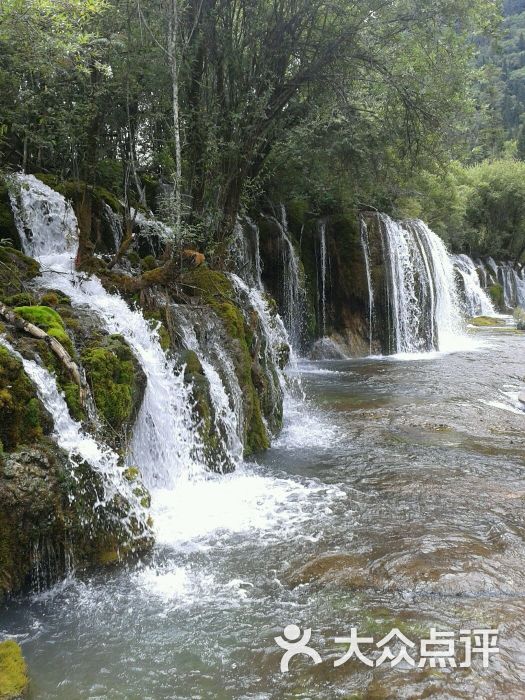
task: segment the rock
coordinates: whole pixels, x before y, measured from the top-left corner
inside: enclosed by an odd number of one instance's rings
[[[0,643],[0,700],[15,700],[25,695],[28,688],[29,680],[27,674],[27,669],[20,646],[14,641],[7,640]]]
[[[323,337],[315,342],[310,353],[310,358],[313,360],[338,360],[349,359],[343,351],[339,345],[332,339],[327,337]]]
[[[101,509],[96,507],[104,490],[100,475],[84,462],[73,467],[68,455],[51,441],[42,440],[40,444],[11,453],[0,455],[0,597],[35,587],[47,588],[67,573],[70,559],[73,554],[77,569],[96,563],[107,563],[109,551],[120,561],[128,552],[146,550],[151,544],[151,534],[131,515],[129,502],[121,496],[113,498]],[[146,503],[149,496],[138,480],[133,489],[141,491],[135,494]],[[123,524],[129,521],[129,528]]]
[[[470,324],[476,327],[480,327],[501,326],[505,325],[505,321],[501,318],[486,316],[479,316],[471,319]]]
[[[309,583],[314,583],[324,585],[331,583],[336,583],[350,589],[366,588],[370,582],[370,576],[366,568],[367,561],[365,555],[340,553],[326,553],[312,559],[296,569],[292,569],[286,577],[289,584],[292,588]]]
[[[518,394],[518,399],[525,407],[525,389]]]

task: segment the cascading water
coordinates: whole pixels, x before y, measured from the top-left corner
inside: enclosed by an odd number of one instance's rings
[[[320,325],[323,338],[326,334],[326,299],[327,295],[326,291],[327,281],[327,255],[326,232],[326,221],[320,221],[319,230],[319,241],[320,263],[319,297]]]
[[[255,222],[247,216],[243,216],[238,218],[235,225],[232,238],[229,249],[230,255],[233,260],[233,265],[235,273],[249,285],[261,289],[263,288],[262,277],[262,264],[260,252],[260,237],[259,228]]]
[[[360,230],[361,244],[365,266],[368,291],[368,316],[369,338],[369,348],[370,354],[372,354],[373,332],[374,310],[374,291],[372,282],[370,258],[370,249],[367,224],[362,217],[360,223]]]
[[[280,235],[282,271],[282,283],[281,306],[282,316],[291,344],[296,351],[301,351],[302,347],[305,328],[306,300],[306,294],[300,269],[300,261],[290,237],[285,206],[280,205],[280,220],[276,217],[268,217],[277,225]]]
[[[183,375],[166,356],[161,347],[157,330],[152,328],[138,309],[131,309],[119,295],[107,293],[97,276],[87,277],[74,271],[74,260],[78,243],[78,225],[72,208],[62,196],[32,176],[20,175],[16,178],[20,192],[11,194],[12,204],[19,233],[25,252],[39,260],[43,271],[41,283],[45,287],[59,290],[69,296],[73,305],[87,307],[94,311],[103,322],[108,332],[121,334],[131,346],[147,377],[147,386],[133,435],[129,459],[139,465],[146,486],[171,486],[178,478],[187,478],[205,473],[204,451],[197,437],[197,432],[191,408],[190,389],[185,385]]]
[[[413,353],[454,347],[454,340],[461,331],[461,314],[453,265],[443,242],[422,221],[414,220],[402,224],[385,215],[379,215],[382,248],[386,269],[386,285],[391,347],[394,353]]]
[[[481,315],[492,316],[496,314],[493,304],[486,292],[482,289],[477,267],[471,259],[466,255],[462,254],[451,257],[455,268],[461,276],[462,282],[463,294],[466,316],[473,317]]]
[[[67,452],[73,468],[84,460],[101,476],[104,487],[104,498],[95,504],[95,508],[103,508],[114,496],[123,495],[132,506],[131,514],[146,528],[147,516],[132,488],[123,476],[124,467],[119,465],[119,456],[110,448],[102,444],[86,433],[81,424],[71,418],[68,407],[62,394],[58,389],[55,378],[49,371],[32,360],[27,359],[20,355],[6,339],[0,336],[0,344],[21,361],[25,371],[34,384],[40,399],[53,418],[54,424],[54,438],[59,446]]]
[[[113,237],[115,252],[118,252],[123,239],[123,225],[121,217],[105,202],[102,202],[104,214],[111,230]]]
[[[238,466],[243,457],[243,409],[242,392],[235,371],[233,363],[219,340],[220,331],[211,318],[204,318],[201,310],[197,310],[187,306],[172,305],[169,312],[175,317],[178,331],[185,349],[193,351],[199,359],[209,386],[210,397],[214,413],[214,423],[217,434],[222,437],[223,456],[216,471],[227,472]],[[205,336],[205,340],[197,337],[197,333]]]

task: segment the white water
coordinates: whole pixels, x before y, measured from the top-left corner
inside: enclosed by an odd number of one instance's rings
[[[261,290],[263,289],[262,274],[262,263],[260,251],[260,233],[257,224],[247,216],[243,216],[238,218],[234,227],[233,235],[229,248],[230,255],[233,259],[234,272],[249,285]]]
[[[59,446],[68,453],[72,468],[84,461],[88,463],[101,477],[105,492],[104,497],[95,504],[95,508],[103,508],[111,498],[119,494],[124,495],[131,505],[133,515],[145,526],[147,517],[132,489],[123,476],[125,468],[119,465],[119,457],[111,448],[98,442],[83,429],[80,423],[71,418],[68,407],[62,393],[58,389],[55,377],[45,368],[19,354],[6,339],[0,336],[0,344],[21,361],[25,371],[36,387],[38,396],[53,418],[54,424],[53,436]]]
[[[281,203],[280,210],[280,219],[276,217],[268,217],[276,224],[280,234],[281,246],[282,281],[282,318],[288,334],[291,345],[297,352],[301,351],[305,322],[305,311],[306,295],[300,269],[300,261],[290,236],[285,206]]]
[[[465,311],[468,316],[473,317],[482,315],[489,316],[494,316],[496,311],[488,295],[481,286],[477,268],[473,261],[466,255],[461,254],[453,256],[454,266],[461,276],[463,281]]]
[[[97,276],[87,277],[74,271],[74,259],[78,242],[78,226],[73,210],[63,197],[32,176],[20,175],[16,178],[21,187],[20,201],[13,197],[13,208],[24,250],[40,262],[43,272],[41,284],[46,287],[59,290],[69,296],[73,305],[91,309],[101,319],[109,333],[121,334],[131,346],[147,377],[147,386],[132,440],[129,460],[139,466],[143,478],[148,487],[173,485],[179,478],[190,478],[205,471],[202,447],[199,443],[192,413],[189,389],[184,383],[183,375],[166,356],[160,345],[158,333],[146,320],[139,309],[131,309],[119,295],[107,293]]]
[[[118,252],[123,239],[123,227],[122,218],[105,202],[103,202],[103,211],[112,232],[115,252]]]
[[[36,255],[44,272],[39,282],[43,287],[58,289],[69,296],[74,306],[89,308],[98,315],[109,332],[122,334],[132,348],[147,377],[146,391],[131,443],[129,461],[138,466],[145,482],[152,491],[152,509],[159,542],[173,546],[177,552],[181,544],[221,531],[272,530],[280,517],[288,524],[292,515],[310,517],[300,504],[311,489],[292,480],[261,476],[253,472],[251,466],[239,465],[235,473],[225,476],[208,472],[193,415],[189,388],[184,384],[183,376],[166,357],[160,345],[158,333],[146,320],[139,309],[131,309],[119,295],[108,294],[96,276],[88,277],[74,271],[74,261],[78,240],[78,228],[73,210],[62,197],[32,176],[17,176],[22,192],[19,198],[13,196],[13,207],[24,248],[28,254]],[[238,464],[240,460],[240,443],[232,427],[242,424],[242,397],[238,385],[229,387],[235,407],[227,406],[224,384],[233,372],[231,360],[217,347],[217,366],[211,362],[205,367],[216,407],[229,428],[229,449]],[[266,336],[262,349],[277,364],[280,346],[288,341],[286,330],[280,317],[271,311],[260,289],[250,287],[233,275],[237,289],[244,294],[259,317]],[[83,441],[94,450],[103,449],[92,439],[72,432],[68,438],[74,446]],[[280,371],[275,391],[281,392],[290,380]],[[158,583],[161,573],[152,568],[152,580]],[[194,343],[191,333],[186,339],[190,345]],[[217,371],[218,365],[223,367],[224,377]]]
[[[326,295],[327,273],[327,256],[326,233],[326,223],[324,220],[320,222],[319,230],[320,248],[320,319],[320,325],[323,337],[326,336]]]
[[[194,351],[200,362],[209,385],[210,397],[213,407],[215,428],[222,437],[226,458],[225,464],[219,465],[218,471],[225,472],[239,466],[243,455],[243,412],[242,394],[232,361],[227,356],[217,339],[216,329],[210,329],[205,343],[199,342],[196,333],[197,324],[203,325],[203,318],[192,319],[192,310],[182,307],[176,307],[178,327],[185,348]],[[218,367],[227,375],[227,381],[231,394],[231,402]]]
[[[369,239],[367,226],[363,218],[360,219],[360,229],[361,243],[365,265],[368,290],[368,315],[369,337],[369,351],[372,355],[373,331],[374,307],[374,292],[371,273]]]
[[[450,351],[458,348],[457,340],[463,335],[462,317],[452,261],[441,239],[420,220],[413,220],[402,224],[385,215],[379,215],[384,258],[387,269],[387,294],[390,313],[390,335],[394,354],[418,353],[433,350]]]

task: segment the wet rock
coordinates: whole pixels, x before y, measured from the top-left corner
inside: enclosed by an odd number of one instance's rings
[[[122,559],[126,554],[147,549],[151,544],[150,534],[133,517],[129,503],[121,496],[115,497],[100,508],[100,501],[104,499],[104,487],[100,475],[85,463],[73,465],[67,454],[51,442],[43,441],[38,445],[0,456],[0,597],[32,588],[40,590],[54,584],[68,572],[72,558],[77,569],[96,563],[109,562],[108,552],[112,553],[114,559]]]
[[[310,358],[313,360],[338,360],[349,359],[337,342],[330,338],[324,337],[315,342],[310,353]]]
[[[369,584],[369,576],[366,569],[367,559],[363,554],[328,553],[315,557],[298,568],[290,570],[286,577],[288,584],[293,588],[303,584],[314,583],[324,585],[332,583],[337,583],[353,589],[366,588]]]

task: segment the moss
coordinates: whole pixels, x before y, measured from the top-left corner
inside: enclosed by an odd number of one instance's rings
[[[11,247],[0,246],[0,298],[6,303],[7,298],[20,293],[27,293],[27,283],[40,273],[40,268],[37,262]]]
[[[20,242],[18,232],[11,207],[8,186],[4,179],[0,176],[0,239],[8,239],[14,247],[18,247]]]
[[[246,426],[244,443],[246,455],[269,448],[269,436],[263,420],[260,398],[253,382],[252,370],[256,359],[252,357],[253,345],[253,332],[246,322],[241,311],[235,304],[235,296],[231,280],[223,273],[202,266],[186,273],[182,279],[185,290],[191,295],[200,297],[202,301],[211,307],[221,320],[228,335],[235,345],[235,368],[244,399]]]
[[[169,332],[167,328],[165,314],[161,309],[157,311],[144,311],[144,317],[148,320],[153,322],[158,331],[160,344],[162,348],[165,352],[171,348],[171,341]]]
[[[24,292],[12,295],[4,298],[4,303],[9,306],[15,307],[20,306],[30,306],[35,305],[36,301],[35,295],[29,292]]]
[[[67,349],[70,354],[73,354],[73,345],[66,331],[61,317],[55,310],[45,306],[23,306],[15,308],[15,312],[28,322],[37,326],[46,332],[57,340]]]
[[[504,298],[504,292],[503,287],[499,284],[494,284],[489,287],[488,290],[491,299],[493,303],[498,310],[503,310],[505,305]]]
[[[470,320],[470,322],[473,326],[480,327],[498,326],[505,325],[505,323],[503,319],[485,316],[478,316],[480,317],[475,317]]]
[[[123,424],[131,417],[133,402],[134,367],[128,347],[116,340],[111,347],[91,347],[82,354],[82,361],[90,384],[92,388],[95,403],[100,414],[110,426],[116,430],[120,430]]]
[[[143,270],[152,270],[156,268],[157,267],[157,263],[155,257],[152,255],[148,255],[142,259],[141,264]]]
[[[43,293],[41,300],[41,304],[44,306],[55,307],[59,305],[60,301],[59,296],[54,292],[50,292]]]
[[[26,664],[24,660],[20,646],[15,642],[10,639],[0,643],[0,700],[13,700],[25,694],[29,682]]]
[[[9,451],[14,449],[20,444],[29,444],[38,440],[52,430],[52,424],[40,401],[38,400],[34,386],[25,373],[21,362],[4,347],[0,347],[0,438],[5,449]]]
[[[61,383],[61,388],[62,390],[71,415],[76,421],[81,421],[85,418],[85,414],[82,405],[80,397],[80,389],[78,385],[72,382]]]

